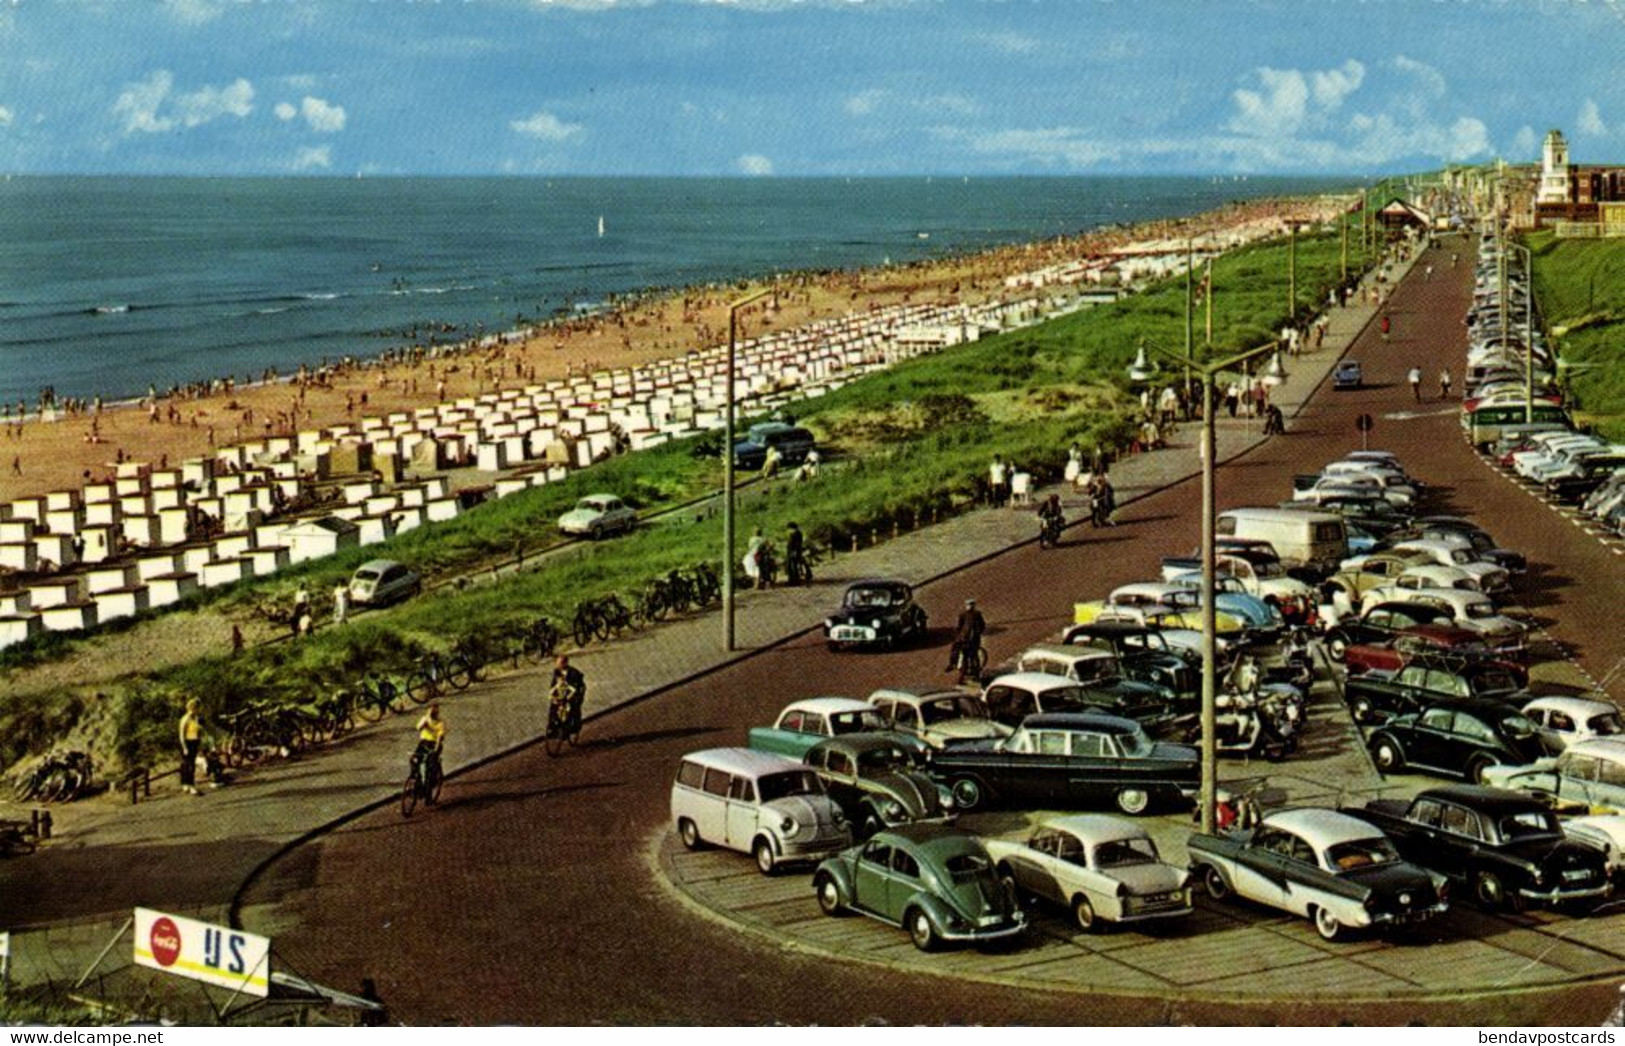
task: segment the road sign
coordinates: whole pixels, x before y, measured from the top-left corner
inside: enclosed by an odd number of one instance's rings
[[[1356,426],[1357,430],[1363,433],[1368,433],[1374,429],[1374,418],[1368,413],[1361,413],[1356,420]]]
[[[229,928],[143,908],[135,908],[133,961],[137,964],[178,976],[232,989],[244,994],[265,997],[269,995],[269,939]]]

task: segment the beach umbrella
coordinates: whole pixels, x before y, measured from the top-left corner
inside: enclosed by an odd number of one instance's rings
[[[1156,374],[1156,367],[1149,359],[1145,345],[1140,345],[1135,358],[1128,370],[1129,379],[1134,382],[1144,382],[1149,380]]]

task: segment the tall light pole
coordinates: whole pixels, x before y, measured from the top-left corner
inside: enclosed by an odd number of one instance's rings
[[[1187,237],[1187,260],[1185,312],[1185,365],[1184,374],[1185,410],[1189,410],[1192,376],[1191,364],[1194,358],[1193,342],[1194,338],[1194,258],[1193,241]]]
[[[1201,558],[1202,675],[1201,728],[1201,792],[1200,797],[1201,829],[1206,834],[1216,830],[1217,774],[1216,715],[1217,679],[1216,622],[1216,483],[1215,380],[1221,372],[1274,351],[1276,346],[1269,344],[1219,360],[1191,365],[1202,381],[1203,424],[1200,448],[1202,468],[1202,512],[1200,532]],[[1142,343],[1158,354],[1183,362],[1183,357],[1154,344]]]
[[[1341,282],[1346,284],[1348,279],[1348,230],[1347,213],[1344,209],[1340,215],[1340,234]]]
[[[1213,339],[1213,301],[1215,294],[1212,272],[1212,259],[1211,255],[1206,259],[1204,304],[1205,308],[1205,345],[1210,347]]]
[[[722,587],[725,651],[736,650],[734,573],[735,527],[735,469],[734,464],[736,385],[736,351],[739,313],[745,307],[773,292],[763,288],[729,304],[729,336],[726,369],[726,402],[723,457],[724,461],[724,487]]]
[[[1524,275],[1526,283],[1525,366],[1525,424],[1534,424],[1534,380],[1533,267],[1532,250],[1526,246],[1514,242],[1506,245],[1510,249],[1521,252],[1524,258]],[[1501,306],[1505,316],[1506,303],[1504,297]],[[1505,294],[1505,285],[1503,281],[1503,294]]]
[[[1296,283],[1296,233],[1298,226],[1298,220],[1294,219],[1288,222],[1289,237],[1289,325],[1295,325],[1297,310]]]

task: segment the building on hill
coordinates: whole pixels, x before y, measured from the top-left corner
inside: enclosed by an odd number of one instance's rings
[[[1533,203],[1535,227],[1560,226],[1559,231],[1582,235],[1625,234],[1625,218],[1617,204],[1625,204],[1625,165],[1578,165],[1571,162],[1567,143],[1560,131],[1554,129],[1547,134],[1543,147],[1538,186]],[[1569,226],[1594,226],[1597,230],[1584,233]]]

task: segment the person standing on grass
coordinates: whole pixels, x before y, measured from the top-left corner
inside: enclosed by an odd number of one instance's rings
[[[1009,499],[1009,468],[1000,455],[995,455],[989,470],[990,488],[990,499],[994,507],[1002,507]]]
[[[196,762],[201,750],[203,737],[203,726],[199,699],[191,698],[186,701],[185,712],[178,723],[178,738],[182,752],[179,774],[183,792],[195,796],[200,794],[195,785]]]
[[[334,586],[332,594],[333,604],[333,616],[335,624],[343,624],[347,620],[348,602],[348,586],[342,582]]]
[[[1441,400],[1449,400],[1451,396],[1452,377],[1447,367],[1441,370],[1439,378],[1440,388],[1440,396]]]
[[[1421,402],[1421,396],[1420,389],[1422,378],[1422,374],[1419,367],[1412,367],[1408,374],[1408,380],[1413,392],[1413,397],[1416,402]]]

